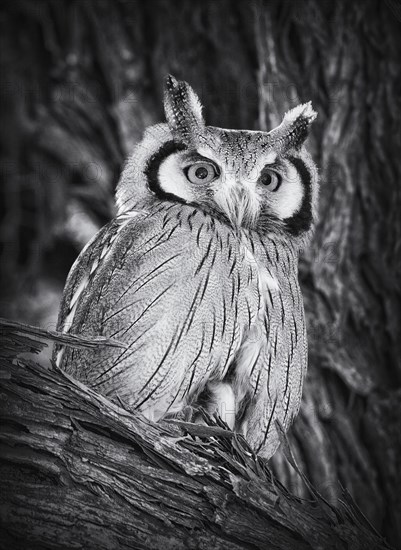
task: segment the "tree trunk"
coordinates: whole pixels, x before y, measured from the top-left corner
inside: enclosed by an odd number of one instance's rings
[[[400,543],[400,455],[399,419],[401,410],[400,265],[400,81],[399,42],[401,10],[397,0],[279,1],[179,1],[89,0],[68,2],[15,0],[1,3],[2,124],[0,130],[4,182],[0,191],[5,213],[0,229],[3,246],[1,261],[2,314],[53,329],[58,302],[66,274],[83,244],[113,215],[113,192],[123,161],[148,124],[162,120],[161,86],[166,72],[189,81],[202,96],[207,123],[223,127],[266,129],[276,125],[285,109],[310,99],[319,115],[308,144],[321,173],[320,220],[311,249],[305,251],[300,268],[309,331],[309,367],[302,408],[288,439],[299,466],[329,503],[337,505],[341,482],[376,528],[394,544]],[[72,523],[54,524],[44,504],[62,494],[64,507],[87,506],[87,513],[105,524],[109,521],[125,534],[126,516],[112,519],[112,498],[97,477],[69,496],[60,489],[59,479],[73,487],[75,471],[68,462],[73,455],[49,456],[45,466],[55,472],[41,485],[42,452],[30,467],[22,449],[16,444],[11,459],[25,466],[29,481],[13,505],[11,518],[16,526],[36,510],[42,510],[35,537],[45,536],[46,521],[58,533],[79,528]],[[271,461],[274,472],[293,494],[307,496],[307,487],[280,450]],[[117,497],[121,506],[158,497],[164,480],[153,486],[147,485],[138,497],[139,486]],[[35,446],[37,438],[15,402],[15,438],[26,432],[27,446]],[[161,546],[177,521],[167,514],[153,524]],[[219,507],[203,509],[203,497],[190,503],[203,519],[191,524],[197,534],[206,515],[215,526],[219,518],[210,519]],[[113,459],[123,441],[113,451],[98,430],[104,418],[93,413],[99,447],[106,446]],[[259,542],[271,527],[264,514],[255,513]],[[88,449],[96,446],[94,431],[77,428],[77,438],[89,437]],[[23,388],[24,369],[16,369],[9,387]],[[223,523],[234,522],[242,529],[235,498],[232,516],[220,516]],[[70,438],[71,426],[59,434],[46,424],[49,439]],[[171,494],[185,502],[184,491],[165,480]],[[64,425],[66,410],[55,408],[55,426]],[[26,372],[30,385],[38,386],[37,371],[30,367]],[[39,392],[29,406],[41,403],[38,414],[48,410]],[[216,546],[228,540],[214,527]],[[53,373],[46,384],[60,384],[62,375]],[[211,500],[228,498],[228,493],[212,493]],[[233,548],[244,541],[234,535]],[[34,478],[42,489],[35,491]],[[121,456],[130,455],[125,446]]]

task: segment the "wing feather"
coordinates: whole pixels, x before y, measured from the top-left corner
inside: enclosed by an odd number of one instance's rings
[[[66,349],[62,367],[101,392],[112,397],[118,393],[119,399],[157,420],[167,411],[180,407],[200,392],[208,380],[221,379],[239,348],[245,332],[249,329],[249,315],[256,316],[258,305],[257,288],[249,283],[252,266],[240,257],[238,238],[219,222],[208,224],[208,217],[201,211],[180,204],[167,211],[160,207],[152,215],[140,216],[127,222],[110,243],[110,237],[116,234],[118,224],[116,220],[98,235],[80,257],[68,280],[60,318],[61,328],[73,303],[76,308],[70,330],[79,334],[111,336],[128,344],[126,351],[102,348],[95,352],[75,351],[74,362]],[[93,262],[103,254],[102,259],[92,274],[88,276]],[[220,247],[221,235],[228,231],[227,247]],[[88,277],[78,297],[74,294]]]

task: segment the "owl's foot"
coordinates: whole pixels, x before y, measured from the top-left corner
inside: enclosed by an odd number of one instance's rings
[[[197,413],[196,409],[189,405],[185,405],[180,411],[172,413],[168,413],[164,418],[164,420],[168,421],[169,420],[176,420],[184,422],[194,422],[194,419]]]

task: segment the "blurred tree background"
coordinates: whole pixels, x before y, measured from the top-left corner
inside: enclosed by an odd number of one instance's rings
[[[285,110],[310,99],[319,114],[308,144],[319,166],[321,177],[320,220],[312,246],[303,255],[300,272],[309,327],[310,362],[301,412],[289,437],[301,468],[329,501],[336,502],[340,483],[346,487],[371,522],[393,543],[400,541],[400,414],[401,410],[400,257],[401,230],[400,141],[400,55],[401,5],[398,0],[195,1],[139,0],[18,0],[3,1],[0,9],[1,39],[1,226],[1,315],[47,328],[55,328],[58,305],[65,279],[74,259],[92,235],[113,216],[113,194],[123,162],[148,125],[162,120],[162,85],[167,72],[190,82],[203,99],[207,123],[228,128],[269,129],[278,123]],[[297,476],[278,452],[271,465],[292,492],[306,496]]]

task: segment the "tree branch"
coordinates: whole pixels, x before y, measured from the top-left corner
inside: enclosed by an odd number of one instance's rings
[[[266,462],[254,455],[242,437],[226,430],[216,421],[214,426],[202,426],[185,423],[150,423],[141,415],[127,411],[91,390],[54,367],[47,369],[27,359],[10,356],[11,342],[18,341],[18,354],[32,350],[32,336],[38,337],[38,331],[0,323],[2,340],[7,344],[0,353],[0,410],[1,520],[4,548],[82,548],[99,550],[133,548],[196,549],[236,549],[275,548],[284,550],[313,548],[336,549],[383,549],[388,547],[382,538],[376,534],[353,504],[341,502],[334,509],[311,487],[312,499],[307,501],[294,497],[272,477]],[[53,339],[59,336],[41,331],[40,336]]]

